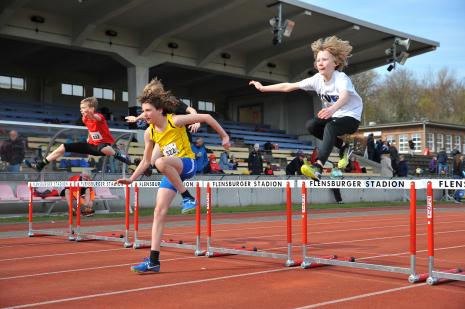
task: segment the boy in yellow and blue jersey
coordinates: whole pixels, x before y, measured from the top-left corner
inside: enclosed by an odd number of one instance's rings
[[[155,272],[160,272],[160,263],[159,259],[161,239],[169,206],[179,191],[183,199],[183,214],[195,209],[196,202],[184,185],[183,180],[193,177],[196,169],[194,160],[195,156],[192,150],[186,133],[185,126],[195,123],[207,123],[221,136],[223,148],[230,149],[229,137],[224,130],[212,116],[207,114],[174,115],[178,102],[170,92],[164,90],[163,86],[159,80],[154,79],[145,87],[142,95],[138,98],[141,103],[145,119],[149,125],[145,132],[144,137],[145,146],[143,158],[131,177],[127,179],[119,179],[118,183],[129,184],[140,176],[152,163],[164,175],[157,193],[153,219],[150,257],[145,259],[142,263],[131,267],[132,272],[143,273],[150,271]]]

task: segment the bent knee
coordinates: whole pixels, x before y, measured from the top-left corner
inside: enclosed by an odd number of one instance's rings
[[[159,171],[163,171],[165,167],[166,163],[165,164],[165,159],[164,157],[160,157],[155,160],[155,162],[152,162]]]

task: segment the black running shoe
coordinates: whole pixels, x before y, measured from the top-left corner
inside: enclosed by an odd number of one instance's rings
[[[115,153],[114,158],[128,165],[131,165],[131,161],[129,156],[120,152],[116,152],[116,155]]]
[[[42,162],[32,161],[32,162],[28,160],[24,160],[24,164],[30,168],[32,168],[39,172],[41,172],[45,166],[45,163],[41,161]]]

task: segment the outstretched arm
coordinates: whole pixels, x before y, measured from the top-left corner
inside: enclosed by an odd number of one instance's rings
[[[190,132],[194,133],[197,132],[200,127],[201,124],[199,122],[189,125],[190,131]],[[194,108],[190,107],[187,107],[186,112],[189,114],[197,114],[197,112]]]
[[[173,118],[174,124],[177,126],[184,126],[195,123],[206,123],[216,131],[222,140],[222,144],[225,149],[229,149],[230,147],[229,137],[221,126],[211,115],[207,114],[191,114],[187,115],[174,115]]]
[[[148,129],[145,132],[144,137],[145,147],[143,157],[141,161],[134,172],[130,177],[129,179],[126,178],[117,180],[117,183],[124,184],[129,184],[136,180],[139,176],[143,174],[146,169],[149,168],[151,162],[153,149],[156,148],[154,142],[151,140],[150,135]]]
[[[140,115],[136,117],[137,116],[126,116],[125,118],[126,122],[131,123],[133,123],[139,120],[143,120],[145,121],[144,117],[144,113],[141,113]]]
[[[281,83],[265,86],[264,86],[259,82],[253,80],[249,82],[249,85],[253,85],[255,88],[261,92],[289,92],[294,91],[300,89],[298,83]]]

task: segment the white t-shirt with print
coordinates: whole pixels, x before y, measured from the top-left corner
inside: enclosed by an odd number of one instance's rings
[[[349,91],[349,99],[345,105],[344,105],[333,114],[332,117],[337,118],[348,116],[352,117],[360,121],[363,108],[362,99],[355,90],[349,77],[344,72],[334,71],[331,80],[327,82],[324,81],[324,76],[318,73],[311,77],[303,80],[298,83],[300,89],[308,91],[315,91],[319,95],[325,108],[331,106],[339,99],[339,94],[344,90]]]

